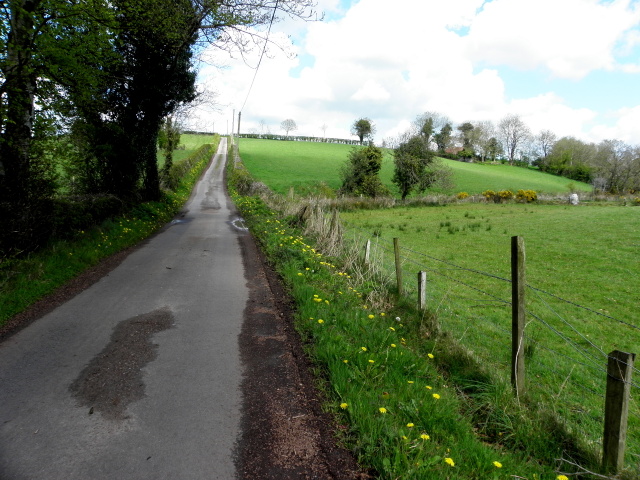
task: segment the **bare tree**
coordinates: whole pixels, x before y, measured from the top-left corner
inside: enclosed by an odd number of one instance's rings
[[[294,131],[298,129],[296,122],[292,119],[285,119],[281,124],[281,129],[285,130],[286,134],[287,138],[288,136],[290,131]]]
[[[498,126],[498,135],[509,160],[509,164],[512,166],[518,152],[526,142],[530,135],[530,130],[518,115],[508,115],[501,120]]]
[[[480,121],[475,124],[473,131],[473,142],[477,149],[482,161],[486,161],[487,158],[490,158],[495,146],[490,140],[496,136],[494,124],[490,121]]]
[[[557,139],[556,134],[549,130],[542,130],[535,138],[537,152],[542,159],[546,158],[550,154]]]

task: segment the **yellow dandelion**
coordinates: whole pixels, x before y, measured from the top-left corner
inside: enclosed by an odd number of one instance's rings
[[[380,406],[379,411],[381,414],[385,414],[387,413],[387,409],[385,407],[381,407]]]
[[[361,350],[364,352],[368,351],[367,350],[367,348],[365,347],[361,347]]]
[[[411,381],[409,379],[408,383],[410,384],[413,384],[414,382],[415,381]]]
[[[389,330],[394,331],[395,331],[395,328],[393,327],[389,327]]]
[[[341,403],[340,406],[342,409],[346,409],[348,406],[348,404],[346,403]]]
[[[568,477],[564,475],[559,475],[555,478],[558,480],[568,480]]]
[[[428,386],[425,386],[426,389],[431,390],[432,388],[433,387],[426,385]]]
[[[393,348],[396,348],[396,344],[391,343],[393,344],[389,345]]]
[[[424,433],[420,435],[420,438],[424,440],[429,440],[430,438],[431,437],[427,434],[424,434]]]
[[[434,355],[430,353],[427,355],[430,359],[433,359],[434,357]]]
[[[386,315],[383,311],[382,313],[381,311],[380,316],[385,316]]]
[[[325,323],[324,322],[324,320],[322,319],[318,319],[318,323],[321,324]]]
[[[436,393],[435,392],[432,396],[434,397],[432,398],[439,399],[440,399],[440,395]]]
[[[452,458],[447,457],[447,458],[444,459],[445,463],[446,463],[452,467],[456,466]]]
[[[345,364],[349,362],[346,358],[345,360],[344,358],[343,363],[345,363]]]
[[[372,319],[376,317],[372,314],[369,314],[368,317],[370,319]]]
[[[409,428],[413,428],[414,426],[414,424],[412,423],[408,423],[406,426]]]
[[[303,276],[304,275],[300,272],[299,271],[297,275],[299,276]]]
[[[374,362],[375,364],[375,361],[371,359],[369,359],[368,362],[373,364]]]
[[[500,462],[496,461],[494,461],[493,464],[496,468],[502,468],[502,464]]]

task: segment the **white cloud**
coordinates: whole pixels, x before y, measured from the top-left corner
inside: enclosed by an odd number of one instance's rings
[[[350,138],[350,126],[356,118],[367,116],[376,123],[378,140],[399,133],[419,114],[427,110],[441,112],[456,122],[490,120],[497,122],[508,113],[519,114],[534,132],[545,129],[582,138],[606,136],[640,143],[640,132],[633,131],[632,124],[640,119],[633,103],[606,127],[598,127],[602,114],[585,105],[569,104],[546,85],[539,86],[535,94],[524,98],[509,98],[501,72],[504,65],[526,69],[544,69],[554,76],[577,79],[595,69],[613,69],[617,76],[639,71],[640,57],[634,56],[640,37],[634,32],[640,24],[639,13],[627,0],[600,2],[593,0],[454,0],[443,2],[396,0],[390,9],[387,0],[361,0],[334,21],[301,23],[293,28],[288,20],[284,26],[302,33],[291,43],[285,34],[272,33],[273,38],[301,57],[291,59],[274,49],[264,58],[243,113],[243,130],[257,129],[263,119],[274,133],[285,118],[296,119],[300,135],[322,135],[321,125],[327,124],[327,136]],[[200,77],[220,93],[220,101],[229,105],[218,122],[230,121],[232,108],[239,110],[244,103],[254,72],[241,61],[217,52],[214,56],[217,64],[225,62],[230,66],[224,70],[203,69]],[[340,4],[337,0],[323,0],[320,4],[329,11],[339,14]],[[247,58],[248,65],[257,65],[260,52],[259,48]],[[610,86],[592,94],[601,95]],[[616,52],[626,57],[622,63]]]
[[[553,75],[562,78],[579,79],[595,69],[613,69],[615,64],[614,51],[618,42],[624,41],[628,47],[636,41],[627,31],[639,22],[640,9],[631,8],[629,0],[620,0],[606,3],[595,0],[495,0],[485,4],[484,8],[473,21],[468,36],[469,50],[474,60],[495,65],[507,65],[526,70],[544,67]]]

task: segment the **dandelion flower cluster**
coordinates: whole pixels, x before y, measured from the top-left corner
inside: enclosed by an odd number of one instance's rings
[[[345,409],[349,406],[348,405],[347,403],[341,403],[340,406],[340,408]]]
[[[456,466],[452,458],[448,457],[444,459],[445,463],[446,463],[452,467]]]

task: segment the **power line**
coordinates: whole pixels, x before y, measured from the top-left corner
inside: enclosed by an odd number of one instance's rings
[[[256,78],[259,69],[261,64],[262,59],[266,50],[266,46],[267,46],[272,25],[274,20],[278,5],[279,0],[276,0],[273,13],[270,22],[268,30],[262,52],[257,66],[249,89],[247,95],[240,111],[241,112],[243,111],[250,94]]]

